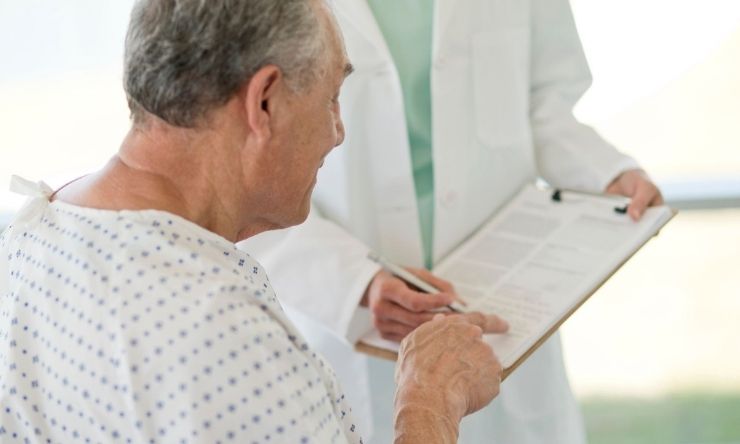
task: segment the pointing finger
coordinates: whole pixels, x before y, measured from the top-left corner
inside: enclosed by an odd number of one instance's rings
[[[491,314],[489,315],[485,315],[479,312],[474,312],[470,313],[466,313],[459,316],[472,324],[476,325],[482,329],[483,333],[503,333],[508,331],[509,326],[508,322],[496,315]]]

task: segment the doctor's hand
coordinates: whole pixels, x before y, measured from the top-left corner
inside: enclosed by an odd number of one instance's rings
[[[442,291],[436,294],[428,294],[409,287],[407,283],[383,270],[379,271],[374,277],[368,286],[360,305],[369,307],[371,311],[374,325],[379,331],[383,338],[399,342],[418,326],[432,319],[436,313],[430,311],[442,308],[456,300],[457,296],[451,283],[447,281],[436,277],[425,269],[405,268],[410,272]]]
[[[482,333],[500,331],[506,327],[497,316],[484,316],[478,312],[446,316],[439,314],[406,337],[400,347],[395,375],[397,385],[394,406],[395,444],[457,443],[459,423],[463,417],[484,407],[499,393],[502,375],[502,368],[491,347],[482,340]]]
[[[643,170],[629,170],[624,172],[614,179],[606,189],[606,192],[610,194],[619,194],[631,198],[631,203],[629,204],[627,212],[633,220],[639,220],[647,207],[663,204],[663,199],[660,191]]]

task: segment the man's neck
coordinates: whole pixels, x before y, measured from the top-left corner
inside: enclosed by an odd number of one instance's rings
[[[153,209],[170,212],[193,222],[232,241],[236,241],[245,224],[237,210],[244,207],[242,191],[240,168],[233,159],[228,159],[228,149],[218,145],[224,142],[211,134],[169,127],[162,124],[149,125],[145,130],[133,128],[126,137],[119,151],[103,169],[70,184],[59,191],[54,198],[77,205],[110,210],[136,210]],[[219,181],[212,181],[213,171],[219,171]]]

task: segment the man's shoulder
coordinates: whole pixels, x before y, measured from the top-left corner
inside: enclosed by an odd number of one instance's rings
[[[160,273],[154,280],[163,284],[150,290],[147,284],[134,286],[127,290],[120,307],[120,320],[126,324],[127,335],[134,337],[151,337],[150,345],[144,348],[165,349],[175,349],[178,353],[187,351],[194,344],[199,344],[213,353],[249,341],[261,341],[273,338],[289,339],[281,309],[268,283],[244,275],[234,276],[222,271],[214,276],[202,276],[197,268],[192,267],[169,273]]]

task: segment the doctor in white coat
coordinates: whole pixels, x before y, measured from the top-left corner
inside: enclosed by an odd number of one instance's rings
[[[661,203],[660,193],[632,159],[622,154],[573,117],[572,108],[590,84],[591,80],[567,0],[335,0],[334,6],[355,72],[345,83],[340,100],[346,131],[345,143],[327,158],[316,187],[312,213],[305,224],[285,231],[267,233],[241,245],[267,268],[277,292],[308,338],[332,362],[360,421],[371,442],[391,442],[392,365],[354,353],[351,343],[374,322],[388,338],[399,339],[430,316],[427,310],[448,303],[453,291],[444,283],[424,275],[447,291],[437,296],[422,296],[386,274],[365,257],[371,249],[400,264],[418,269],[435,263],[468,236],[525,184],[541,177],[557,187],[624,194],[633,198],[629,214],[636,219],[647,205]],[[559,338],[557,333],[503,384],[500,395],[489,407],[462,422],[460,442],[521,443],[585,443],[583,421],[564,372]],[[416,41],[422,50],[408,47]]]

